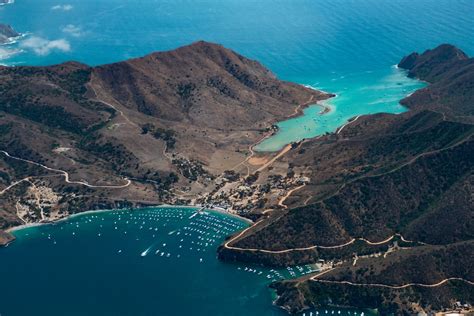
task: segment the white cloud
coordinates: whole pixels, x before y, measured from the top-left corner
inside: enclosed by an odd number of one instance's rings
[[[10,58],[15,55],[21,52],[22,51],[18,49],[14,49],[4,48],[0,47],[0,60],[4,60]]]
[[[83,35],[82,29],[79,27],[72,24],[69,24],[67,25],[61,29],[62,31],[63,32],[75,37],[79,37]]]
[[[55,5],[50,8],[53,10],[69,11],[73,9],[73,6],[69,4],[65,4],[63,5]]]
[[[71,50],[70,44],[66,39],[49,40],[39,37],[30,37],[21,42],[20,46],[23,48],[33,50],[37,54],[43,56],[48,55],[51,51],[56,50],[67,52]]]
[[[1,1],[0,6],[8,5],[9,4],[13,4],[14,2],[14,0],[7,0],[6,2],[2,2]]]

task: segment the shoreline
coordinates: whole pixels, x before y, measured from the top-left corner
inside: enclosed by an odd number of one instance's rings
[[[291,143],[296,143],[305,142],[317,139],[325,135],[323,134],[317,135],[313,137],[308,138],[304,138],[298,141],[293,141],[284,145],[277,150],[272,151],[268,150],[259,150],[255,148],[264,141],[269,138],[276,135],[281,131],[277,124],[285,121],[280,121],[274,124],[279,128],[275,131],[267,135],[256,144],[254,144],[253,148],[256,153],[265,155],[278,153],[287,146],[293,144]],[[321,103],[317,102],[318,103],[312,103],[306,106],[305,109],[314,105],[323,109],[317,114],[321,115],[325,115],[333,111],[333,107],[329,105]],[[293,119],[304,115],[303,109],[299,111],[302,113],[296,116],[292,115],[287,120]],[[321,100],[321,102],[327,101],[329,99],[324,99],[326,100]],[[335,94],[332,98],[338,97]],[[338,130],[336,129],[334,132]]]
[[[229,216],[240,220],[247,223],[247,224],[252,225],[254,222],[251,220],[233,213],[228,212],[224,209],[216,207],[206,207],[199,205],[182,205],[160,204],[160,205],[140,207],[136,208],[109,209],[91,210],[86,211],[78,213],[69,214],[61,218],[56,219],[48,221],[22,224],[18,226],[14,226],[2,231],[9,235],[14,238],[13,239],[4,244],[0,243],[0,247],[7,247],[10,243],[14,242],[16,238],[14,232],[30,228],[35,227],[46,225],[51,225],[72,219],[76,217],[92,214],[99,213],[111,212],[116,211],[126,211],[143,210],[155,208],[176,208],[197,209],[204,208],[205,211],[209,211]]]
[[[326,96],[322,99],[318,99],[320,100],[313,101],[313,95],[311,99],[311,100],[301,104],[297,106],[294,113],[287,117],[286,121],[287,120],[298,117],[304,115],[304,109],[305,109],[313,105],[318,106],[322,108],[321,115],[325,114],[331,111],[333,109],[328,105],[323,103],[326,101],[333,98],[337,97],[337,94],[332,93],[321,90],[319,90],[308,85],[302,84],[298,84],[309,89],[316,92],[322,93]],[[274,124],[275,125],[283,121],[279,121]]]
[[[324,115],[329,113],[333,111],[333,107],[332,107],[324,102],[339,96],[336,94],[327,92],[322,90],[318,90],[312,87],[307,85],[301,84],[303,86],[314,91],[326,94],[327,98],[315,101],[311,100],[307,102],[301,104],[296,108],[294,113],[289,116],[284,120],[278,121],[273,124],[278,129],[268,134],[259,141],[252,146],[252,147],[256,153],[267,154],[272,154],[280,152],[284,147],[294,142],[291,142],[286,144],[279,149],[275,151],[268,151],[260,150],[256,149],[260,143],[273,136],[279,134],[280,130],[278,123],[282,122],[302,116],[304,116],[304,110],[312,106],[316,106],[322,108],[318,115]],[[317,135],[317,136],[309,138],[307,139],[315,139],[323,135]],[[302,140],[307,140],[306,138]]]

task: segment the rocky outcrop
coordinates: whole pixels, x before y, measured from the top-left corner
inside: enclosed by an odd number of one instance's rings
[[[0,232],[0,247],[8,245],[8,244],[14,240],[14,238],[11,234],[1,231]]]
[[[13,38],[20,36],[21,34],[17,32],[9,25],[4,24],[0,24],[0,44],[4,44],[7,43]]]
[[[416,78],[430,82],[435,82],[441,77],[446,76],[446,72],[455,70],[454,67],[457,67],[456,63],[465,61],[469,59],[467,55],[462,51],[454,46],[449,44],[443,44],[432,50],[428,50],[421,54],[415,52],[403,58],[398,66],[409,71],[408,76],[411,77]]]
[[[400,115],[373,115],[360,118],[341,133],[306,142],[285,157],[295,171],[304,173],[311,181],[298,192],[298,197],[287,202],[289,209],[264,221],[231,243],[231,247],[220,250],[221,260],[259,262],[282,266],[309,263],[321,259],[345,262],[343,267],[353,267],[353,271],[338,268],[334,280],[361,283],[379,283],[395,285],[417,282],[430,284],[448,277],[460,276],[474,282],[472,275],[463,267],[471,267],[474,215],[473,197],[474,151],[474,60],[452,45],[442,45],[422,54],[414,53],[404,58],[398,66],[408,70],[410,76],[425,80],[432,83],[402,101],[412,110]],[[433,289],[412,287],[398,291],[376,287],[358,288],[343,283],[333,284],[303,280],[275,284],[279,297],[277,304],[294,313],[310,306],[334,305],[367,308],[381,307],[385,311],[402,315],[402,311],[420,307],[428,311],[450,308],[456,299],[472,304],[472,287],[469,283],[457,282]],[[366,259],[353,266],[355,255]],[[389,248],[395,252],[383,256]],[[405,239],[415,242],[404,245]]]

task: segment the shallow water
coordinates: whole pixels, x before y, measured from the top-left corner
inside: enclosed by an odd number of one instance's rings
[[[309,107],[304,117],[280,124],[282,132],[258,146],[260,150],[276,150],[286,143],[334,130],[352,117],[360,114],[382,112],[398,113],[404,111],[397,101],[423,84],[404,77],[403,73],[393,67],[404,55],[414,51],[421,51],[443,43],[452,43],[472,55],[474,51],[474,18],[474,2],[470,0],[357,0],[303,0],[299,1],[273,0],[93,0],[16,0],[14,4],[0,6],[0,23],[10,23],[17,31],[29,34],[14,44],[0,46],[0,63],[11,65],[44,65],[74,60],[93,65],[114,62],[160,50],[168,50],[198,40],[218,42],[264,64],[281,78],[338,94],[337,98],[327,101],[333,110],[324,116],[318,115],[320,107]],[[234,219],[226,219],[225,229],[207,246],[195,247],[202,235],[195,232],[185,238],[186,252],[180,253],[180,242],[175,231],[180,230],[182,236],[191,223],[185,210],[142,210],[146,225],[124,224],[125,213],[115,212],[80,216],[55,225],[30,228],[16,232],[18,240],[7,248],[0,250],[0,266],[3,289],[0,301],[0,315],[210,315],[279,315],[283,313],[271,306],[271,295],[266,284],[278,276],[274,271],[267,280],[267,271],[260,268],[223,264],[215,259],[215,250],[225,235],[245,225]],[[292,277],[290,270],[277,272],[283,277]],[[222,215],[208,215],[224,221]],[[150,225],[159,230],[149,230]]]
[[[278,0],[230,0],[222,1],[156,0],[142,1],[104,0],[96,1],[18,0],[13,4],[0,7],[0,21],[12,24],[17,30],[29,34],[15,44],[0,47],[0,63],[12,65],[39,65],[52,64],[68,60],[77,60],[92,65],[107,63],[144,55],[153,51],[172,49],[201,39],[220,43],[246,56],[259,60],[283,79],[297,82],[338,94],[338,98],[328,101],[334,112],[321,118],[318,108],[307,109],[305,118],[280,123],[280,133],[257,146],[258,151],[275,151],[288,143],[334,131],[356,115],[382,112],[397,113],[404,111],[397,101],[423,85],[406,78],[393,67],[403,56],[413,51],[421,51],[446,42],[453,43],[472,55],[474,51],[472,36],[474,32],[474,2],[469,0],[409,1],[369,0],[353,1],[343,0],[325,1],[304,0],[297,2]],[[390,80],[395,80],[397,84],[391,85]]]
[[[315,271],[313,266],[291,267],[277,271],[255,266],[225,264],[216,259],[216,249],[226,236],[246,227],[247,223],[234,217],[214,212],[207,212],[195,215],[195,209],[182,207],[164,207],[135,210],[127,210],[82,214],[54,224],[38,226],[15,231],[16,241],[5,248],[0,248],[0,266],[3,288],[0,298],[0,314],[6,315],[285,315],[271,304],[271,293],[267,286],[273,280],[298,276]]]
[[[386,69],[343,75],[336,73],[331,74],[332,79],[321,80],[320,82],[310,82],[304,83],[313,88],[335,93],[337,97],[321,102],[332,110],[323,114],[321,105],[313,105],[303,110],[304,115],[281,122],[277,124],[279,128],[278,132],[255,146],[256,151],[277,151],[288,143],[314,137],[335,131],[352,119],[360,115],[379,113],[392,113],[397,114],[408,110],[398,102],[404,97],[425,85],[424,83],[407,77],[405,71],[393,66]]]

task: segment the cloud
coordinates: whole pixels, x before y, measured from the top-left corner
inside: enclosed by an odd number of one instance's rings
[[[14,0],[8,0],[4,2],[0,2],[0,6],[8,5],[9,4],[13,4],[14,2]]]
[[[75,37],[79,37],[83,35],[83,31],[82,31],[81,27],[76,26],[72,24],[69,24],[67,25],[61,29],[62,31],[63,32]]]
[[[0,47],[0,60],[4,60],[10,58],[15,55],[21,52],[21,50],[17,49],[12,49]]]
[[[23,48],[33,50],[37,54],[43,56],[50,54],[54,50],[58,50],[63,52],[67,52],[71,50],[70,44],[66,39],[49,40],[39,37],[31,37],[21,42],[20,46]]]
[[[73,9],[73,6],[69,4],[65,4],[63,5],[55,5],[50,8],[53,10],[69,11]]]

